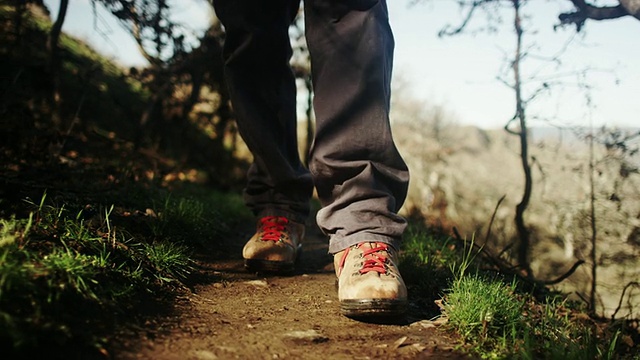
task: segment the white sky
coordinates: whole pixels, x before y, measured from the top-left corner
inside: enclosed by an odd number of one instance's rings
[[[526,17],[525,45],[537,56],[549,57],[557,53],[570,38],[574,38],[568,50],[561,56],[562,64],[532,59],[523,63],[524,78],[534,74],[550,83],[561,81],[563,85],[551,87],[552,92],[537,98],[527,109],[530,125],[538,125],[536,118],[553,119],[553,124],[588,125],[591,120],[595,125],[640,126],[640,21],[632,18],[596,22],[588,21],[582,33],[576,35],[574,28],[552,30],[560,10],[570,9],[569,0],[532,0],[521,10]],[[463,15],[453,0],[430,0],[410,8],[407,0],[388,0],[391,22],[396,42],[394,75],[412,86],[414,96],[423,99],[428,103],[442,105],[455,116],[458,122],[488,128],[502,127],[514,114],[514,92],[496,78],[500,75],[511,75],[505,72],[506,57],[513,53],[515,38],[511,30],[512,12],[502,11],[503,24],[496,34],[479,33],[440,38],[437,34],[447,24],[457,25]],[[102,11],[94,18],[89,0],[73,0],[70,4],[63,30],[87,41],[99,51],[126,66],[146,64],[134,42],[109,13]],[[205,0],[173,0],[174,17],[191,29],[197,38],[211,15],[210,5]],[[478,29],[487,23],[483,13],[479,13],[469,29]],[[55,18],[60,0],[44,0]],[[578,90],[578,82],[585,82],[592,88],[587,92]],[[525,98],[540,85],[533,84],[525,88]],[[575,74],[587,68],[591,69],[582,80]],[[587,93],[594,105],[590,107],[585,104]]]

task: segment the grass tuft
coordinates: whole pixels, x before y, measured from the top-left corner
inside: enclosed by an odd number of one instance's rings
[[[92,300],[98,300],[93,288],[99,284],[95,278],[98,272],[96,257],[81,254],[68,248],[64,249],[60,248],[55,248],[50,254],[44,255],[40,261],[31,264],[35,267],[34,274],[36,279],[43,279],[46,283],[48,291],[48,302],[58,301],[65,292],[72,291],[84,298]]]
[[[484,268],[473,241],[457,241],[430,231],[424,227],[411,224],[404,240],[400,266],[411,295],[411,302],[423,308],[431,308],[424,315],[430,318],[439,317],[446,321],[446,328],[460,335],[462,341],[460,346],[483,358],[502,359],[639,359],[628,328],[605,323],[586,317],[583,307],[555,295],[548,295],[546,301],[539,301],[516,281],[493,270]],[[439,304],[434,314],[433,302]],[[434,298],[434,294],[442,294],[442,298]]]
[[[471,275],[455,279],[444,301],[444,310],[450,324],[455,327],[465,340],[473,339],[482,342],[491,337],[501,337],[519,331],[518,327],[521,323],[523,303],[515,294],[515,286],[508,286],[496,281],[490,281],[477,275]]]
[[[173,278],[181,280],[186,279],[193,269],[192,261],[189,255],[190,251],[185,245],[168,242],[160,242],[152,244],[144,244],[144,253],[153,266],[158,271],[154,274],[158,280],[165,281],[172,281]],[[166,274],[172,275],[170,277],[164,276]]]

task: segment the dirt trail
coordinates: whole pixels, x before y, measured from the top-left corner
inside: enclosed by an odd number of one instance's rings
[[[119,350],[111,355],[117,359],[194,359],[198,360],[225,359],[409,359],[436,358],[455,359],[468,358],[453,350],[453,340],[427,320],[417,318],[410,312],[396,324],[379,324],[359,322],[340,315],[331,256],[327,255],[327,241],[317,234],[311,234],[305,241],[305,248],[295,273],[290,276],[266,276],[245,271],[239,253],[242,242],[230,248],[236,255],[225,261],[201,260],[203,276],[209,280],[195,286],[193,292],[180,299],[172,315],[148,321],[147,327],[127,336],[123,336]]]

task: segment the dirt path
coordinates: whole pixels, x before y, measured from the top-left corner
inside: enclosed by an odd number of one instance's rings
[[[290,276],[268,276],[245,272],[239,248],[231,249],[237,256],[225,261],[201,261],[203,276],[209,280],[195,286],[193,292],[180,299],[173,315],[149,321],[144,329],[125,337],[113,357],[119,359],[301,359],[411,359],[434,358],[456,359],[467,358],[453,350],[454,341],[429,321],[416,318],[410,310],[406,319],[400,319],[397,324],[374,324],[355,321],[340,315],[331,257],[327,253],[326,241],[317,234],[311,234],[305,243],[305,249],[296,272]]]

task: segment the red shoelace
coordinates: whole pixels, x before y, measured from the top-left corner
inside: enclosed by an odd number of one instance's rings
[[[260,219],[262,229],[263,233],[261,240],[266,241],[279,241],[285,228],[289,221],[287,218],[280,216],[267,216]]]
[[[364,274],[373,271],[383,274],[386,273],[385,263],[387,259],[386,252],[388,248],[388,245],[383,243],[374,243],[370,249],[363,249],[363,256],[365,260],[361,269],[359,270],[361,274]]]
[[[359,270],[360,274],[365,274],[374,271],[380,274],[386,274],[386,269],[385,264],[387,260],[387,255],[388,245],[384,243],[372,243],[371,248],[367,249],[362,249],[362,247],[363,243],[356,245],[364,251],[362,255],[364,259],[362,266]],[[351,248],[347,248],[340,262],[340,269],[344,266],[347,256]]]

